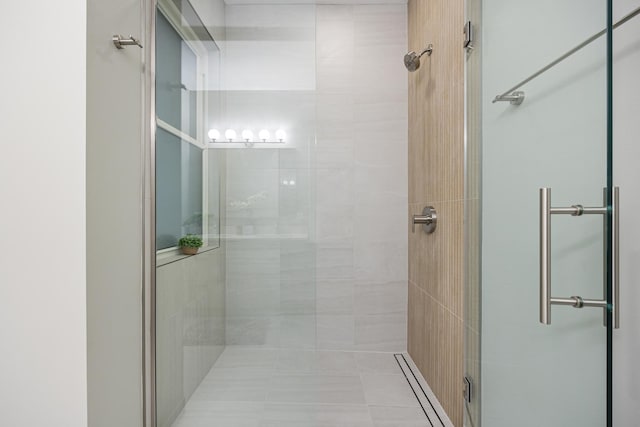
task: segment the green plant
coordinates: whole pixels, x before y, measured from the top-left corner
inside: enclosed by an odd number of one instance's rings
[[[180,247],[190,247],[199,248],[203,246],[203,241],[201,237],[200,236],[188,234],[188,235],[181,237],[178,243]]]

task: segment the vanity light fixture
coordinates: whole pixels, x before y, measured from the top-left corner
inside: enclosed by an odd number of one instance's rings
[[[244,142],[248,142],[252,141],[254,136],[252,131],[249,129],[244,129],[242,132],[242,139],[246,141]]]
[[[221,136],[221,133],[218,129],[212,128],[208,130],[207,134],[210,143],[222,144],[227,143],[243,143],[247,147],[253,147],[255,143],[262,144],[284,144],[287,137],[287,132],[283,129],[278,129],[275,133],[275,138],[272,138],[272,135],[270,131],[266,129],[262,129],[258,132],[257,139],[254,133],[250,128],[244,128],[239,135],[236,130],[229,128],[224,131],[224,136]]]
[[[220,139],[220,132],[216,129],[213,128],[208,131],[208,136],[211,142],[215,142],[216,140]]]
[[[263,142],[267,142],[267,141],[270,137],[270,133],[268,130],[264,129],[261,129],[259,133],[259,139]]]
[[[237,138],[237,134],[235,130],[231,129],[227,129],[225,132],[225,138],[230,142]]]

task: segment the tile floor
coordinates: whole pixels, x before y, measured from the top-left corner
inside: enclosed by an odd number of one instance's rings
[[[271,349],[231,346],[226,348],[212,369],[192,396],[172,427],[392,427],[429,426],[429,422],[392,353],[355,352]]]

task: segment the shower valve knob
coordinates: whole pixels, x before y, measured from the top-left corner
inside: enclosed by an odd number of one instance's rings
[[[430,234],[434,232],[436,228],[437,224],[437,212],[432,206],[428,206],[423,209],[422,215],[413,215],[412,220],[412,232],[415,232],[415,224],[421,224],[425,233]]]

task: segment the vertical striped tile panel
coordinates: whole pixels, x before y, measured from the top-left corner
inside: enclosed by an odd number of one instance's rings
[[[462,426],[463,405],[462,396],[464,319],[464,211],[465,207],[464,142],[464,67],[465,53],[463,48],[464,0],[409,0],[409,50],[422,51],[430,42],[435,46],[432,57],[423,56],[419,70],[409,74],[409,215],[421,212],[424,206],[433,205],[438,213],[438,228],[434,234],[427,235],[422,232],[409,233],[409,300],[408,349],[411,356],[431,387],[455,426]]]

